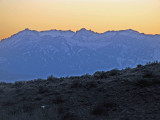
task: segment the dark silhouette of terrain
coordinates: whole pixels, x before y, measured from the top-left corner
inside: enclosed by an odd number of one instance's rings
[[[106,72],[97,72],[92,75],[75,76],[62,78],[56,78],[51,76],[46,80],[39,79],[27,82],[23,81],[12,83],[0,83],[0,120],[148,120],[160,120],[160,63],[154,62],[156,63],[150,63],[144,66],[140,65],[133,69],[128,68],[121,70],[116,69]]]

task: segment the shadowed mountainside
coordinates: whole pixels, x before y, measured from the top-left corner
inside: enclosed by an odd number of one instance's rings
[[[0,83],[0,120],[61,120],[126,120],[159,120],[160,118],[160,65],[159,63],[151,63],[144,66],[140,65],[132,69],[128,68],[121,70],[114,69],[110,71],[106,72],[97,72],[92,75],[75,76],[62,78],[56,78],[51,76],[46,80],[39,79],[25,82],[23,81],[12,83]]]
[[[82,75],[86,73],[92,74],[98,70],[105,71],[110,70],[115,68],[122,69],[126,67],[136,67],[137,64],[144,64],[149,61],[160,60],[160,53],[159,55],[160,47],[160,35],[149,35],[145,34],[132,30],[109,31],[104,33],[96,33],[90,30],[82,29],[76,32],[70,31],[53,30],[47,31],[42,31],[38,32],[33,30],[26,29],[14,35],[9,38],[5,39],[0,42],[0,71],[5,71],[5,74],[0,74],[0,81],[32,80],[39,77],[44,78],[52,74],[57,77],[65,76]]]

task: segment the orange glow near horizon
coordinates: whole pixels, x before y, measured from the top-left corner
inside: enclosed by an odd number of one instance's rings
[[[26,28],[33,30],[39,30],[37,31],[54,29],[61,30],[70,30],[75,31],[84,28],[93,30],[93,31],[101,33],[110,30],[116,30],[133,29],[143,33],[150,34],[160,34],[160,0],[0,0],[0,39],[6,38]]]

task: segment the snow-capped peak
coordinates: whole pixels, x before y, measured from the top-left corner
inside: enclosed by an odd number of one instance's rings
[[[97,38],[98,34],[97,36],[97,33],[93,32],[95,31],[88,30],[84,28],[81,29],[77,31],[76,32],[73,37],[75,39],[84,40],[88,40]]]
[[[74,34],[74,32],[70,30],[65,31],[59,30],[57,30],[53,29],[55,30],[44,31],[40,31],[40,35],[43,36],[48,35],[53,37],[57,37],[61,36],[62,38],[62,36],[68,38],[73,36]]]
[[[95,33],[95,32],[91,30],[87,30],[86,28],[82,28],[79,30],[75,32],[78,33]]]
[[[32,31],[28,28],[27,28],[23,31]]]

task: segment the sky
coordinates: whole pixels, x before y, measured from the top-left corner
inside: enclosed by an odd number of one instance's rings
[[[102,33],[109,30],[120,30],[131,29],[136,30],[142,33],[151,34],[160,34],[160,0],[0,0],[0,39],[6,38],[26,28],[33,30],[38,30],[38,31],[54,29],[61,30],[69,30],[76,31],[82,28],[90,29],[96,32]]]

